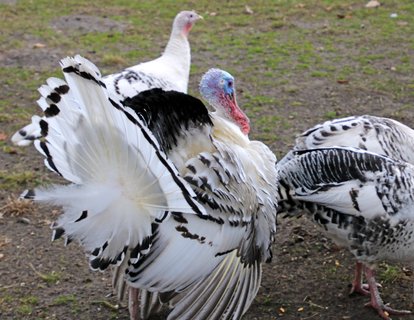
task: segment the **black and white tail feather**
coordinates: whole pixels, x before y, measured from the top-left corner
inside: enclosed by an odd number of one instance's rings
[[[92,267],[103,269],[111,263],[121,263],[127,249],[141,248],[144,252],[149,248],[152,231],[151,223],[165,218],[166,212],[174,211],[197,214],[204,214],[204,209],[195,199],[195,195],[178,173],[175,167],[162,151],[155,137],[138,116],[129,108],[120,107],[108,95],[98,69],[91,62],[79,56],[73,58],[65,58],[60,62],[66,81],[51,77],[39,90],[42,96],[38,102],[46,116],[38,122],[44,139],[35,141],[35,146],[45,157],[46,166],[73,183],[65,186],[56,186],[25,192],[22,197],[62,206],[65,212],[54,225],[56,238],[63,235],[69,239],[78,239],[90,254]]]

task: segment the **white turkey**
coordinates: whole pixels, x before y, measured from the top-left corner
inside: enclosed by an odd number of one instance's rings
[[[189,79],[191,59],[191,52],[188,37],[190,31],[195,23],[202,17],[193,11],[183,11],[178,13],[174,20],[170,37],[166,47],[163,53],[159,58],[130,67],[121,72],[103,77],[102,79],[111,95],[116,95],[118,99],[122,101],[126,98],[135,96],[142,91],[154,88],[161,88],[165,90],[172,90],[187,93]],[[32,118],[32,123],[19,130],[13,135],[11,139],[13,143],[19,146],[27,146],[34,140],[40,138],[41,134],[38,130],[39,126],[38,123],[43,119],[35,114]],[[45,117],[50,116],[46,112]]]
[[[85,59],[77,57],[63,59],[61,63],[66,82],[52,77],[40,90],[42,96],[38,103],[46,114],[53,108],[53,115],[39,122],[43,138],[35,141],[35,146],[45,157],[45,165],[71,183],[25,192],[22,197],[61,206],[64,212],[54,224],[54,239],[61,237],[79,241],[89,256],[92,269],[104,269],[113,264],[120,264],[125,259],[129,259],[125,277],[130,286],[154,294],[175,305],[167,319],[238,319],[246,312],[257,293],[261,279],[261,264],[271,259],[270,247],[276,231],[277,179],[274,154],[261,142],[248,140],[249,121],[236,102],[233,76],[221,70],[212,69],[204,75],[200,85],[200,92],[216,111],[210,114],[200,100],[180,92],[151,89],[124,101],[124,106],[120,106],[110,95],[97,68]],[[131,317],[136,317],[136,309],[131,308]]]
[[[280,189],[279,214],[283,212],[293,216],[304,211],[339,245],[347,248],[357,259],[356,273],[351,292],[357,292],[372,297],[368,305],[375,309],[383,319],[389,319],[389,314],[411,314],[406,310],[395,310],[382,302],[374,275],[374,269],[377,262],[384,260],[391,262],[414,262],[414,166],[408,163],[359,149],[351,148],[322,148],[318,149],[293,151],[290,158],[279,167]],[[361,273],[364,269],[368,284],[363,286]]]
[[[394,159],[410,162],[414,165],[414,130],[396,120],[368,115],[363,115],[331,120],[317,125],[307,130],[298,136],[293,150],[298,150],[319,148],[336,146],[353,147],[369,151],[388,156]],[[287,159],[282,159],[282,163]]]
[[[391,157],[392,159],[406,161],[414,165],[414,130],[396,120],[368,115],[354,116],[327,121],[317,125],[307,130],[297,137],[296,144],[290,152],[285,157],[281,159],[278,165],[283,166],[285,162],[291,159],[292,155],[295,150],[302,150],[337,146],[358,148],[379,154]],[[357,261],[355,269],[355,278],[353,281],[353,288],[350,293],[355,292],[364,293],[359,284],[362,278],[362,266]]]

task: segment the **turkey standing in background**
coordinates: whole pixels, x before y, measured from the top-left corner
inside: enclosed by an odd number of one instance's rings
[[[383,319],[390,319],[389,314],[412,314],[406,310],[395,310],[382,302],[374,274],[374,268],[378,261],[385,260],[392,262],[414,262],[414,166],[408,163],[359,149],[351,148],[322,148],[310,150],[299,150],[291,152],[289,159],[285,159],[284,164],[279,166],[279,214],[283,212],[295,216],[304,211],[340,246],[348,248],[357,260],[355,276],[351,291],[372,296],[368,305],[375,309]],[[362,269],[364,269],[368,284],[362,285]]]
[[[103,77],[101,80],[106,86],[109,95],[116,97],[116,100],[122,101],[127,98],[133,97],[142,91],[154,88],[161,88],[164,90],[172,90],[187,93],[189,79],[191,59],[191,54],[190,45],[188,39],[189,32],[197,20],[203,18],[194,11],[183,11],[178,13],[174,20],[170,37],[166,47],[163,53],[159,58],[130,67],[121,72]],[[14,144],[20,146],[25,146],[30,145],[32,141],[41,137],[38,123],[43,119],[35,114],[32,118],[32,123],[19,130],[13,135],[11,139]]]
[[[41,188],[25,193],[22,197],[62,206],[64,212],[54,225],[54,239],[64,236],[68,241],[78,240],[87,252],[93,269],[106,269],[109,265],[122,263],[123,259],[129,259],[125,277],[130,286],[159,294],[167,301],[173,298],[174,307],[167,319],[239,319],[248,309],[259,289],[261,278],[261,263],[271,259],[270,248],[276,231],[277,179],[274,154],[261,142],[248,140],[249,120],[237,105],[233,77],[222,70],[212,69],[204,76],[200,85],[201,93],[216,111],[210,114],[201,101],[183,93],[153,89],[126,100],[123,106],[111,98],[97,68],[84,58],[65,58],[61,64],[67,82],[51,77],[40,90],[42,97],[38,102],[45,114],[54,114],[38,123],[44,139],[35,141],[35,146],[45,157],[46,166],[70,181],[70,185]],[[136,309],[131,308],[131,317],[137,317]]]

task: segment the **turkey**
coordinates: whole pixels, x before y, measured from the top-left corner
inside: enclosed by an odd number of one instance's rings
[[[414,130],[403,124],[392,119],[366,115],[354,116],[324,122],[309,129],[298,136],[293,150],[298,150],[319,148],[336,146],[353,147],[362,149],[388,156],[394,159],[406,161],[414,165]],[[291,156],[288,153],[288,157],[280,161],[281,164]]]
[[[121,102],[125,99],[136,95],[142,91],[154,88],[161,88],[165,90],[172,90],[187,93],[190,72],[191,56],[190,45],[188,40],[188,36],[190,31],[197,20],[203,18],[194,11],[183,11],[178,13],[174,20],[170,37],[166,47],[163,53],[159,58],[130,67],[121,72],[103,77],[102,80],[105,84],[109,93],[116,96]],[[32,123],[19,130],[13,135],[11,139],[14,144],[20,146],[25,146],[30,145],[32,141],[41,137],[41,132],[38,132],[39,122],[43,119],[37,115],[32,116]],[[45,113],[45,117],[50,116]]]
[[[27,191],[22,194],[23,198],[61,206],[64,212],[53,225],[53,239],[65,238],[67,242],[77,240],[86,251],[92,269],[104,270],[111,265],[118,265],[128,258],[125,277],[132,290],[141,289],[174,305],[167,319],[239,319],[246,312],[256,295],[261,281],[261,264],[272,259],[270,248],[276,231],[277,185],[276,157],[262,142],[248,140],[250,128],[248,118],[237,105],[233,77],[225,71],[212,68],[204,75],[200,84],[200,93],[216,111],[209,112],[201,101],[183,93],[153,89],[125,100],[123,107],[111,97],[98,69],[85,59],[77,57],[63,59],[61,63],[66,82],[52,77],[40,89],[41,97],[38,102],[45,114],[54,113],[39,122],[42,138],[34,142],[36,149],[45,156],[45,165],[68,181],[69,185],[59,185]],[[130,308],[131,317],[136,317],[136,309]]]
[[[392,119],[367,115],[354,116],[327,121],[321,124],[315,126],[302,133],[296,140],[296,144],[290,152],[279,161],[278,165],[282,166],[293,157],[293,153],[297,150],[302,150],[338,146],[358,148],[379,154],[391,157],[392,159],[404,161],[414,164],[414,130],[403,124]],[[362,281],[362,265],[357,262],[355,269],[355,278],[353,281],[353,288],[350,292],[365,293],[359,286],[354,286]]]
[[[327,235],[339,245],[347,248],[357,258],[357,267],[351,291],[371,296],[371,300],[367,305],[375,309],[383,319],[389,319],[389,314],[411,314],[406,310],[395,310],[384,304],[380,296],[374,274],[375,264],[382,260],[393,262],[414,262],[414,256],[414,166],[408,163],[359,149],[337,147],[294,151],[279,169],[280,196],[279,213],[284,212],[295,216],[299,212],[306,212]],[[361,273],[364,269],[368,284],[363,286]]]

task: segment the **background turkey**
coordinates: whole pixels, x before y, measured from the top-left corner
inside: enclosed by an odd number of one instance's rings
[[[132,97],[144,90],[155,88],[161,88],[165,90],[173,90],[186,93],[188,89],[191,59],[191,52],[188,37],[189,33],[195,22],[203,18],[194,11],[183,11],[178,13],[174,20],[170,37],[166,47],[163,53],[159,58],[130,67],[119,73],[112,74],[104,77],[102,79],[111,95],[122,102],[125,98]],[[32,123],[19,130],[13,135],[11,139],[13,143],[19,146],[28,146],[32,141],[41,137],[41,133],[37,130],[38,122],[42,119],[35,114],[32,118]]]

